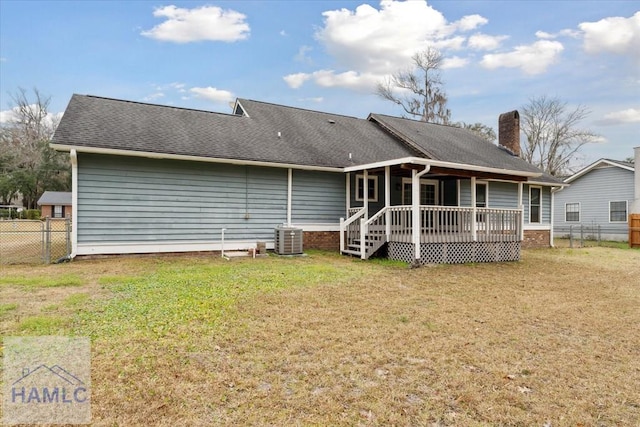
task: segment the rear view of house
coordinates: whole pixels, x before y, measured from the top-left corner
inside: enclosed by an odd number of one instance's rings
[[[552,188],[564,185],[519,158],[518,112],[507,113],[501,117],[501,146],[496,146],[463,129],[373,114],[363,119],[242,99],[236,101],[232,115],[80,95],[73,95],[52,142],[52,147],[70,153],[73,167],[74,255],[196,251],[254,248],[259,241],[273,247],[274,229],[282,224],[303,230],[304,248],[334,249],[366,259],[376,253],[411,262],[450,262],[519,260],[521,245],[548,246],[551,240]]]

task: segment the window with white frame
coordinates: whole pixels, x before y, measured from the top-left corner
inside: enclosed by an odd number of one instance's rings
[[[420,205],[438,205],[439,199],[438,195],[439,191],[439,182],[436,180],[420,179]],[[412,205],[412,178],[403,178],[402,183],[402,199],[404,205]]]
[[[541,223],[542,194],[542,187],[530,187],[529,196],[529,223]]]
[[[62,218],[63,216],[63,207],[60,205],[54,205],[53,214],[53,218]]]
[[[627,208],[627,201],[609,201],[609,222],[627,222],[627,215],[628,217]]]
[[[378,176],[368,176],[366,188],[367,188],[368,202],[378,202]],[[364,201],[364,175],[356,175],[356,201]]]
[[[566,203],[565,206],[565,222],[580,222],[580,203]]]

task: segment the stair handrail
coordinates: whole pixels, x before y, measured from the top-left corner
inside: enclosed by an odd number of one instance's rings
[[[365,215],[366,211],[366,207],[362,207],[361,209],[356,212],[356,213],[349,217],[345,220],[344,218],[340,218],[340,250],[342,253],[345,249],[345,238],[344,234],[347,229],[347,227],[358,219]]]

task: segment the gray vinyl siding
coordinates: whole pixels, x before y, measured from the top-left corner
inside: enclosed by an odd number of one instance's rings
[[[226,228],[225,239],[273,240],[273,227],[286,221],[287,193],[287,169],[237,166],[220,164],[81,154],[78,160],[78,240],[79,244],[96,243],[159,242],[189,242],[220,241],[222,228]]]
[[[334,173],[298,170],[292,170],[292,220],[293,224],[316,223],[329,223],[338,224],[340,218],[345,216],[346,208],[346,192],[345,175],[341,173]]]
[[[629,210],[634,198],[634,172],[611,166],[591,170],[584,175],[571,182],[569,186],[555,193],[554,228],[556,236],[562,236],[568,234],[570,225],[590,227],[600,225],[601,234],[607,239],[628,240],[628,223],[609,223],[609,202],[614,201],[627,201],[627,210]],[[565,207],[567,203],[580,203],[580,222],[565,222]]]
[[[491,208],[518,209],[518,184],[505,182],[489,182],[489,199],[488,206]]]

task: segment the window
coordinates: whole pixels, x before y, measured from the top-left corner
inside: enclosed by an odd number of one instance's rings
[[[530,187],[529,202],[529,223],[541,223],[541,209],[542,203],[541,199],[542,191],[541,187]]]
[[[438,205],[438,180],[430,180],[420,179],[420,205]],[[402,195],[403,205],[412,205],[412,182],[411,178],[403,178]]]
[[[481,208],[486,208],[487,206],[487,191],[488,187],[487,183],[476,183],[476,207]]]
[[[565,222],[580,222],[580,203],[566,203],[565,206]]]
[[[627,222],[627,201],[609,201],[609,210],[610,222]]]
[[[369,176],[367,181],[368,181],[367,189],[368,191],[368,202],[378,202],[378,176]],[[364,175],[356,175],[356,201],[364,201]]]
[[[53,218],[62,218],[63,216],[63,207],[60,205],[54,205],[53,214]]]

